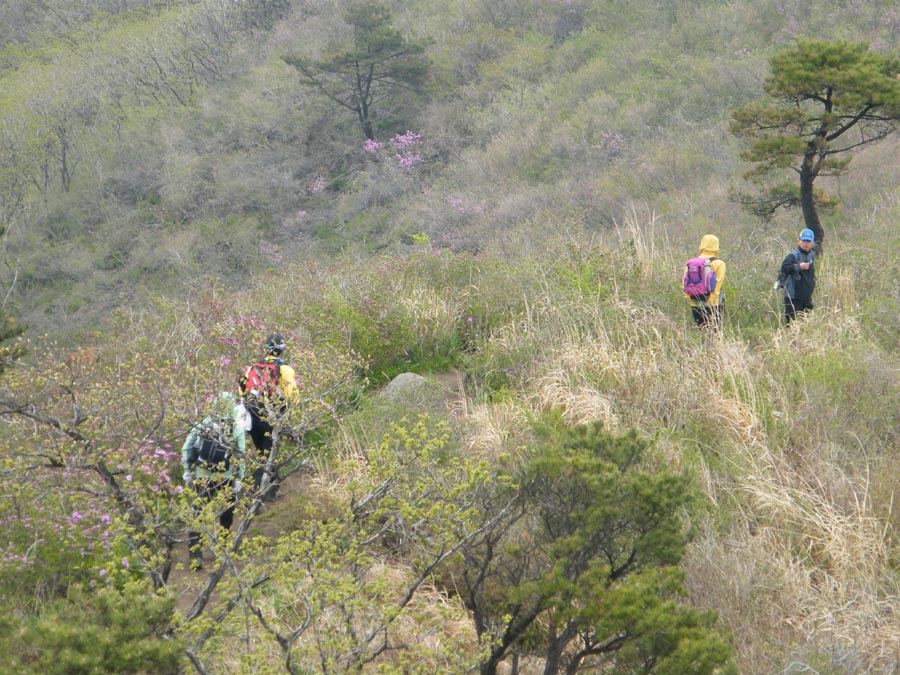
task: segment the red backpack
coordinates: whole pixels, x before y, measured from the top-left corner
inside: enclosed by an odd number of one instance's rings
[[[274,399],[278,394],[278,387],[280,383],[280,361],[275,361],[256,362],[249,367],[243,378],[242,387],[245,395],[258,399]]]

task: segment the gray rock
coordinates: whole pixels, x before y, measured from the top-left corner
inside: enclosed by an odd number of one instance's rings
[[[382,393],[384,397],[392,401],[409,401],[427,394],[430,386],[427,380],[423,377],[415,373],[408,372],[402,373],[393,378],[383,389]]]

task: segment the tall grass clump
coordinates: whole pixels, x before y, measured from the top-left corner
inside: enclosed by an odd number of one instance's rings
[[[890,532],[874,507],[867,480],[840,473],[826,460],[796,467],[796,458],[775,451],[758,456],[740,479],[729,527],[720,527],[696,541],[688,568],[692,593],[697,601],[720,608],[722,620],[737,635],[744,673],[797,672],[827,664],[833,673],[890,672],[896,668],[897,639],[892,618],[897,610],[896,588]]]
[[[669,302],[648,291],[672,281],[672,255],[655,247],[652,228],[636,220],[619,235],[630,245],[608,248],[595,240],[556,258],[537,286],[530,289],[522,313],[493,331],[477,353],[483,369],[499,365],[516,375],[507,381],[512,391],[502,404],[488,400],[470,411],[479,447],[506,447],[526,421],[552,411],[571,423],[600,420],[608,428],[636,427],[664,438],[673,462],[692,465],[702,472],[710,505],[709,533],[692,550],[693,593],[699,602],[726,609],[722,618],[736,635],[747,672],[766,673],[797,667],[826,667],[837,673],[882,671],[893,666],[889,617],[895,612],[891,499],[896,483],[888,469],[896,466],[897,360],[878,346],[860,321],[855,277],[840,265],[837,245],[820,271],[819,306],[808,316],[788,326],[747,313],[718,336],[705,336],[689,322],[686,305],[675,289]],[[731,278],[736,285],[745,283],[743,299],[762,307],[771,292],[768,279],[756,286],[738,274]],[[586,283],[584,261],[602,261],[603,276]]]
[[[829,673],[890,672],[897,667],[896,641],[891,618],[897,611],[892,529],[896,458],[897,360],[874,343],[861,324],[846,274],[830,261],[821,271],[821,303],[810,316],[774,330],[767,342],[753,341],[743,387],[751,387],[742,396],[762,422],[752,442],[744,442],[740,462],[732,461],[728,489],[711,492],[724,517],[706,538],[700,537],[692,553],[693,592],[700,601],[722,608],[722,619],[735,631],[745,672],[803,672],[806,668]]]

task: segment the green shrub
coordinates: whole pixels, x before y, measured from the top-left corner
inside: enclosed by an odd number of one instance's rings
[[[38,615],[17,619],[4,618],[10,630],[2,631],[8,646],[0,660],[4,665],[4,672],[25,675],[135,675],[147,673],[158,675],[176,675],[182,672],[182,644],[169,633],[174,610],[173,598],[152,595],[142,584],[132,583],[119,590],[110,586],[93,591],[77,586],[72,588],[69,597],[52,602]]]

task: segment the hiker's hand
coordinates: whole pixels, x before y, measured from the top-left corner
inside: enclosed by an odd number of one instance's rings
[[[234,488],[233,490],[235,494],[240,494],[242,489],[242,481],[239,479],[234,482]]]
[[[186,484],[190,485],[192,482],[193,477],[191,472],[189,471],[185,471],[183,475],[183,479]]]
[[[801,270],[808,270],[810,266],[810,263],[806,262],[800,262],[799,265]]]

